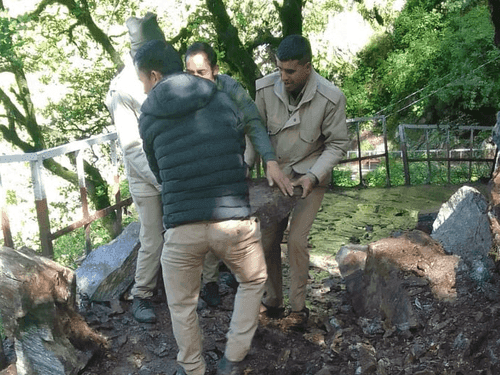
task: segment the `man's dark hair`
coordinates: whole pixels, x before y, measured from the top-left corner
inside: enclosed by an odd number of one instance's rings
[[[134,57],[134,65],[140,70],[148,74],[153,70],[160,72],[164,77],[174,73],[182,71],[183,67],[182,61],[179,54],[171,45],[164,41],[160,40],[153,40],[146,43],[138,49]]]
[[[303,65],[308,62],[311,62],[312,56],[312,52],[310,44],[308,40],[304,37],[300,35],[289,35],[283,39],[278,48],[277,53],[277,58],[281,61],[299,60],[299,64]]]
[[[212,69],[217,65],[217,57],[216,53],[212,47],[208,43],[204,42],[196,42],[189,46],[185,54],[184,62],[187,63],[189,56],[198,54],[199,53],[205,53],[208,59],[210,65]]]

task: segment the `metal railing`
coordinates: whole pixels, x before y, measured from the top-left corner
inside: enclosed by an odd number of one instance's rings
[[[54,256],[52,241],[80,227],[85,227],[85,244],[87,255],[92,248],[90,237],[90,225],[93,221],[106,216],[115,210],[116,214],[116,224],[121,227],[121,207],[131,205],[132,199],[121,200],[119,185],[118,162],[116,146],[117,133],[109,133],[74,142],[38,152],[0,156],[0,164],[6,164],[30,162],[31,172],[41,247],[43,255],[50,258]],[[70,153],[74,153],[76,157],[76,166],[80,191],[82,214],[81,219],[53,232],[51,230],[45,185],[42,174],[43,161]],[[90,214],[88,206],[87,191],[85,180],[83,150],[90,148],[94,145],[110,142],[111,158],[114,176],[114,190],[115,204]],[[4,241],[4,245],[13,248],[14,244],[10,228],[10,222],[7,214],[5,194],[2,183],[2,176],[0,172],[0,205],[2,229]]]
[[[389,160],[389,155],[387,137],[386,116],[376,116],[374,117],[367,117],[347,119],[348,126],[352,125],[356,126],[354,130],[357,150],[348,150],[346,157],[338,164],[357,163],[358,174],[359,178],[359,185],[364,185],[363,174],[364,170],[362,166],[363,162],[379,158],[384,158],[386,166],[386,186],[391,187],[390,177]],[[373,122],[376,124],[380,123],[382,127],[383,143],[383,151],[362,151],[361,148],[360,123]],[[351,156],[355,154],[355,158]]]
[[[30,153],[0,156],[0,164],[30,162],[42,254],[48,257],[53,258],[53,250],[52,241],[80,227],[85,227],[85,244],[87,255],[93,248],[90,239],[90,223],[115,211],[117,224],[121,227],[121,207],[132,204],[132,198],[121,200],[119,188],[118,160],[116,147],[117,133],[109,133],[34,153]],[[363,173],[368,171],[363,169],[362,164],[375,159],[380,164],[381,158],[385,158],[386,182],[387,187],[391,186],[390,178],[389,157],[390,153],[396,153],[402,157],[406,183],[410,185],[409,162],[421,162],[448,161],[448,171],[452,161],[468,161],[493,162],[497,158],[472,158],[474,150],[472,139],[474,130],[492,130],[488,127],[460,127],[460,130],[471,130],[471,148],[458,150],[446,148],[446,158],[432,157],[433,151],[427,144],[427,150],[415,150],[424,154],[425,158],[409,158],[405,136],[405,128],[416,128],[423,129],[427,132],[438,127],[430,125],[400,125],[399,131],[401,143],[401,151],[388,151],[386,121],[384,116],[372,117],[348,119],[351,135],[356,141],[355,150],[348,151],[348,155],[339,164],[357,163],[360,185],[363,185]],[[50,227],[49,214],[44,182],[42,176],[42,165],[44,160],[67,154],[75,153],[82,211],[82,218],[65,227],[52,232]],[[111,151],[111,160],[114,171],[114,190],[115,204],[91,214],[88,209],[87,190],[85,185],[84,164],[82,151],[95,145],[109,142]],[[382,126],[384,151],[361,151],[360,124],[371,121]],[[2,184],[2,176],[0,171],[0,205],[2,229],[5,246],[14,247],[6,205],[5,193]],[[471,157],[451,157],[454,151],[466,152],[470,153]]]
[[[405,184],[410,186],[410,171],[409,164],[412,162],[426,162],[428,169],[428,180],[431,181],[431,166],[432,162],[447,162],[447,179],[449,184],[451,181],[451,172],[452,162],[468,162],[469,166],[468,171],[468,179],[471,180],[472,172],[472,163],[492,163],[491,173],[493,172],[496,156],[496,148],[492,157],[474,157],[474,151],[478,150],[474,145],[474,131],[484,131],[491,132],[493,128],[485,126],[465,126],[437,125],[424,125],[402,124],[398,128],[403,161],[403,165],[405,177]],[[423,142],[426,148],[422,158],[414,158],[415,154],[422,151],[418,150],[409,151],[407,133],[407,129],[411,129],[417,131],[423,131]],[[452,148],[450,138],[453,131],[459,133],[468,134],[469,140],[469,148],[456,149]],[[433,152],[431,148],[430,133],[435,131],[445,132],[444,141],[445,145],[440,152]],[[459,153],[458,157],[452,155],[457,152]],[[439,153],[445,156],[440,158]],[[467,155],[463,156],[465,151]]]

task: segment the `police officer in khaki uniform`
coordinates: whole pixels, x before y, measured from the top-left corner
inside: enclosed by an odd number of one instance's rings
[[[288,251],[291,278],[290,295],[291,312],[288,317],[292,327],[303,330],[306,326],[309,312],[305,305],[309,262],[308,235],[320,206],[331,177],[332,168],[344,157],[349,142],[345,111],[346,99],[342,92],[333,84],[318,74],[311,65],[312,54],[309,41],[300,35],[291,35],[283,39],[277,50],[277,61],[278,71],[256,81],[256,104],[265,123],[281,169],[293,182],[294,186],[303,186],[303,195],[291,214],[288,242]],[[280,317],[283,312],[283,301],[280,244],[288,224],[288,219],[263,232],[263,245],[265,250],[268,275],[265,296],[260,310],[270,318]]]

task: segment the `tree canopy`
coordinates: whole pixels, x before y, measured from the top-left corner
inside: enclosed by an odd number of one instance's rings
[[[395,124],[401,121],[427,123],[451,123],[483,125],[490,126],[494,124],[495,113],[500,109],[500,51],[494,46],[494,32],[487,3],[483,1],[467,2],[452,0],[409,0],[395,21],[392,30],[379,35],[359,53],[355,72],[344,77],[343,88],[348,100],[348,112],[353,115],[382,114],[391,117],[390,122]]]
[[[104,101],[109,82],[123,64],[122,57],[129,49],[126,19],[131,16],[142,16],[148,11],[154,11],[168,39],[182,54],[193,41],[203,40],[211,43],[217,51],[222,71],[235,77],[254,95],[256,78],[275,70],[273,51],[283,36],[301,32],[314,43],[314,65],[322,75],[334,81],[347,95],[349,117],[385,114],[393,121],[434,122],[466,122],[492,125],[492,117],[500,106],[500,52],[494,45],[494,31],[491,14],[499,0],[472,0],[409,0],[400,13],[391,0],[381,5],[361,0],[351,3],[335,0],[278,0],[271,2],[264,0],[172,0],[168,1],[66,0],[0,0],[0,137],[24,152],[32,152],[104,132],[113,131]],[[348,11],[360,14],[375,33],[371,41],[352,62],[335,43],[338,36],[330,33],[332,22],[337,15]],[[76,175],[54,161],[46,161],[46,167],[52,172],[76,184]],[[87,162],[87,172],[93,174],[96,185],[105,183]],[[26,6],[25,11],[19,11],[21,4]]]

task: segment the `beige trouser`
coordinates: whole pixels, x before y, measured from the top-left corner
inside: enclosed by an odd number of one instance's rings
[[[204,284],[211,282],[217,282],[219,274],[219,267],[220,259],[215,255],[211,252],[208,252],[205,257],[203,264],[203,280]]]
[[[309,233],[326,191],[326,187],[318,186],[304,199],[300,199],[292,211],[287,245],[290,268],[290,302],[292,311],[301,311],[305,306],[309,265],[308,237]],[[288,223],[288,217],[282,221],[265,228],[262,233],[262,240],[265,253],[268,276],[266,284],[266,295],[263,301],[264,305],[275,307],[282,307],[283,299],[282,267],[281,256],[281,242]]]
[[[134,203],[138,212],[140,223],[141,224],[139,238],[141,246],[138,253],[137,263],[135,277],[135,283],[131,292],[133,296],[141,298],[151,298],[157,283],[160,266],[160,260],[163,244],[163,236],[162,205],[160,195],[147,197],[133,197]]]
[[[258,313],[266,279],[266,266],[262,247],[259,222],[254,218],[244,220],[230,220],[218,222],[203,222],[178,226],[167,230],[161,260],[165,285],[174,334],[179,350],[177,361],[189,375],[204,375],[206,366],[202,356],[202,335],[196,310],[200,290],[203,259],[208,251],[212,251],[225,262],[234,274],[239,284],[234,303],[234,309],[228,333],[225,354],[230,361],[241,361],[249,351],[252,339],[258,324]]]

